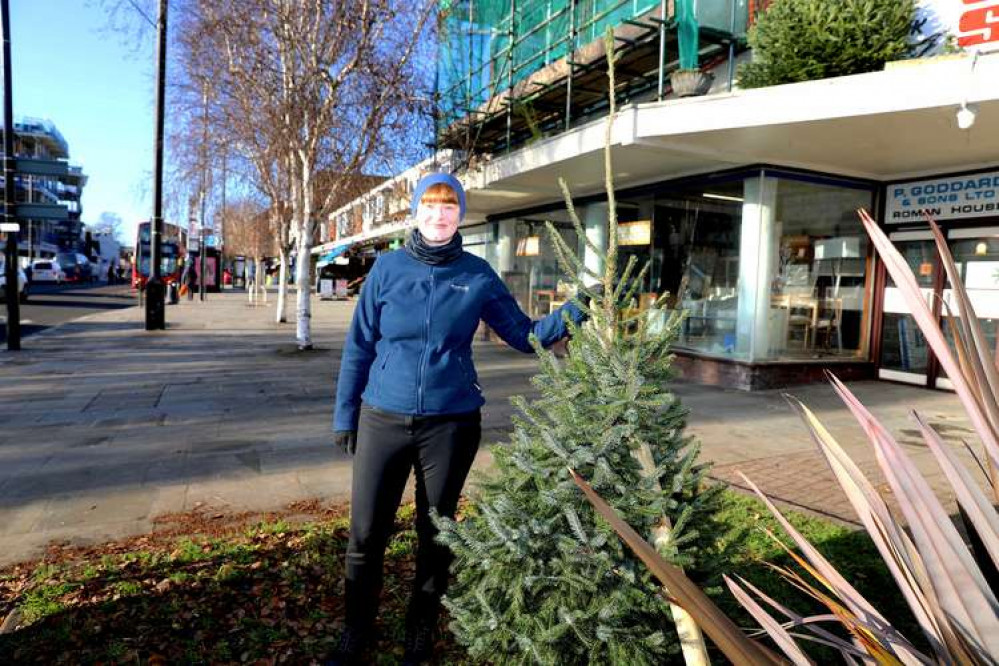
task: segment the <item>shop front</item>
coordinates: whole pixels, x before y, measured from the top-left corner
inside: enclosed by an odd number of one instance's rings
[[[646,310],[664,293],[667,309],[684,311],[685,319],[677,345],[678,365],[692,380],[756,388],[813,380],[832,364],[845,376],[873,376],[874,367],[870,360],[873,282],[873,256],[855,210],[875,206],[877,184],[783,169],[754,167],[672,181],[620,192],[616,208],[619,222],[619,272],[633,255],[639,267],[649,265],[635,307]],[[568,299],[571,290],[547,238],[546,224],[550,222],[590,269],[601,271],[600,259],[577,234],[563,206],[526,211],[497,220],[496,268],[524,309],[537,318]],[[602,196],[579,201],[576,207],[586,235],[596,246],[606,248],[607,202]]]
[[[889,184],[886,189],[885,222],[890,237],[907,261],[949,340],[953,339],[951,327],[961,323],[949,317],[959,317],[951,286],[937,253],[936,244],[925,220],[928,215],[939,223],[986,338],[986,344],[999,356],[999,185],[999,168]],[[890,279],[886,278],[880,327],[878,377],[885,379],[938,388],[951,388],[950,382],[919,329],[899,290]]]

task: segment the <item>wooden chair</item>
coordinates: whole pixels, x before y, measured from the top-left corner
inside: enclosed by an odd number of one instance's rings
[[[842,328],[843,298],[829,298],[822,301],[816,312],[816,319],[813,325],[814,341],[817,345],[819,335],[824,333],[824,348],[829,350],[834,331],[837,341],[837,348],[841,353],[843,349],[842,338]]]
[[[787,316],[781,318],[782,324],[786,329],[784,338],[789,349],[791,339],[797,338],[793,335],[796,330],[801,329],[802,349],[809,349],[814,341],[814,336],[818,315],[818,302],[812,295],[782,294],[772,298],[770,307],[787,309]]]

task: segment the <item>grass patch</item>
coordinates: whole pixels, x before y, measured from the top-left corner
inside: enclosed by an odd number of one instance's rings
[[[9,655],[8,663],[29,664],[76,663],[145,663],[158,655],[168,663],[253,663],[262,659],[284,664],[321,661],[329,656],[342,623],[343,560],[348,538],[348,520],[340,513],[299,525],[283,518],[239,524],[226,533],[194,530],[132,547],[120,542],[57,562],[38,563],[0,572],[0,619],[16,606],[24,617],[18,630],[0,637],[0,654]],[[720,520],[726,528],[719,537],[722,545],[732,547],[726,573],[739,575],[805,614],[818,608],[791,588],[763,562],[789,564],[786,554],[762,530],[767,527],[781,534],[774,520],[756,499],[727,491]],[[897,590],[868,536],[822,519],[789,512],[791,522],[824,553],[867,598],[912,639],[920,638]],[[380,624],[381,641],[372,653],[379,664],[395,664],[401,658],[403,629],[417,542],[412,526],[414,508],[407,504],[397,515],[398,530],[388,545]],[[712,596],[741,626],[756,626],[717,581],[708,581]],[[446,631],[438,645],[439,663],[455,664],[470,663]],[[828,663],[819,652],[817,663]]]

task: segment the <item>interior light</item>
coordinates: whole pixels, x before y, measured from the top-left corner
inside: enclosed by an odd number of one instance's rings
[[[976,245],[975,252],[976,256],[983,256],[988,254],[988,245],[986,241],[981,241]]]
[[[702,197],[706,198],[720,200],[737,202],[741,203],[745,200],[741,197],[712,193],[703,193]]]
[[[651,242],[651,220],[620,223],[618,227],[619,244],[623,246],[638,245],[649,245]]]
[[[540,253],[540,236],[528,236],[518,240],[515,255],[518,256],[538,256]]]

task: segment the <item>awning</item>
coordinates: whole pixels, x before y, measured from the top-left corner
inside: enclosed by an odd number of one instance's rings
[[[348,243],[339,245],[320,257],[317,263],[317,267],[321,267],[333,263],[336,258],[344,254],[352,245]]]

